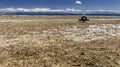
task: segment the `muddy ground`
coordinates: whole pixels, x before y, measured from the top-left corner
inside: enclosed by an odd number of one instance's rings
[[[15,15],[13,16],[0,16],[0,63],[0,67],[120,67],[120,21],[120,17],[104,16],[88,16],[90,20],[91,21],[89,21],[85,23],[81,23],[77,20],[81,17],[77,16],[24,16],[19,16]]]

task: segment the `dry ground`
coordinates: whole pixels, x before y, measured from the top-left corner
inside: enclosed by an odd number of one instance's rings
[[[120,20],[107,20],[110,19],[120,19],[120,17],[108,17],[100,16],[96,17],[90,16],[89,15],[90,21],[86,23],[82,23],[78,22],[79,16],[19,16],[13,15],[15,16],[0,16],[0,67],[120,67]],[[108,19],[106,20],[97,20],[99,19]]]

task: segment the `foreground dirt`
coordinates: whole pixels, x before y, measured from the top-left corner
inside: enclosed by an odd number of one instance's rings
[[[118,20],[92,20],[86,23],[82,23],[78,22],[79,16],[0,16],[0,55],[0,66],[3,67],[120,67],[120,21]],[[90,19],[102,19],[100,18],[107,19],[117,19],[120,17],[91,17],[89,16]]]

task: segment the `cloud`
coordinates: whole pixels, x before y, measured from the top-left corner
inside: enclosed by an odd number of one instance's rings
[[[111,12],[120,13],[120,10],[107,10],[101,9],[97,9],[91,10],[93,9],[89,9],[85,11],[88,12]]]
[[[2,8],[1,10],[0,8],[0,12],[66,12],[77,13],[81,12],[81,10],[72,8],[61,9],[57,9],[45,8],[34,8],[30,9],[24,8]]]
[[[26,8],[2,8],[1,10],[0,8],[0,12],[60,12],[73,13],[81,13],[83,12],[79,9],[69,8],[62,9],[58,9],[44,8],[34,8],[30,9]],[[98,9],[89,9],[84,11],[87,13],[96,12],[111,12],[120,13],[120,10],[112,10]]]
[[[75,3],[81,5],[82,3],[82,2],[78,0],[76,1],[75,2]]]

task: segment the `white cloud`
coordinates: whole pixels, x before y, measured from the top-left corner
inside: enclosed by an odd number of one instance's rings
[[[44,8],[34,8],[30,9],[24,8],[2,8],[1,10],[0,8],[0,12],[61,12],[74,13],[79,13],[83,12],[79,9],[70,8],[62,9],[58,9]],[[89,9],[84,11],[87,13],[94,12],[111,12],[120,13],[120,10],[111,10],[97,9],[92,10],[94,9]]]
[[[81,5],[82,3],[82,2],[78,0],[76,1],[75,2],[75,3]]]
[[[4,9],[0,9],[0,12],[66,12],[79,13],[81,12],[81,10],[72,8],[61,9],[57,9],[45,8],[34,8],[30,9],[24,8],[2,8]]]
[[[93,10],[89,9],[85,11],[88,12],[111,12],[120,13],[120,10],[109,10],[99,9],[95,9]]]

